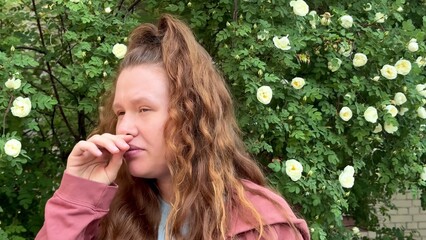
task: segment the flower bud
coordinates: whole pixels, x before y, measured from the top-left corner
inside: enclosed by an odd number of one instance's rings
[[[417,41],[417,39],[414,39],[414,38],[410,40],[407,47],[410,52],[414,52],[418,51],[419,47]]]

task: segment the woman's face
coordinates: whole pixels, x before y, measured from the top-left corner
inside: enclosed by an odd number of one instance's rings
[[[167,77],[164,68],[159,64],[143,64],[137,66],[126,68],[121,72],[117,80],[113,105],[113,109],[117,117],[116,134],[129,134],[133,136],[133,140],[129,143],[130,149],[125,153],[124,158],[132,175],[136,177],[161,179],[171,177],[167,165],[165,140],[163,132],[165,124],[168,119],[169,93],[169,87]]]

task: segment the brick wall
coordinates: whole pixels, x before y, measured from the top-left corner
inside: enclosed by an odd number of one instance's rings
[[[403,227],[409,230],[416,230],[415,239],[422,240],[426,240],[426,211],[422,210],[419,198],[420,196],[414,198],[410,191],[405,194],[398,194],[393,197],[392,201],[395,205],[397,209],[389,211],[390,219],[388,218],[380,217],[382,225],[390,228],[395,227]],[[373,232],[364,233],[369,237],[374,238],[375,234]]]

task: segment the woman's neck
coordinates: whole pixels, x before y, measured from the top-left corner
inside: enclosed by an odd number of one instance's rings
[[[173,197],[173,188],[172,183],[171,176],[166,177],[157,179],[157,186],[159,190],[160,194],[162,198],[165,202],[169,203],[172,201]]]

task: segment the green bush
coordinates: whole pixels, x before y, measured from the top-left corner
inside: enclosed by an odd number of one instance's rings
[[[190,24],[202,44],[210,53],[219,69],[224,73],[234,97],[238,119],[249,151],[264,165],[270,181],[300,213],[309,223],[313,239],[334,239],[351,238],[354,233],[344,227],[343,216],[355,219],[357,226],[371,230],[379,230],[383,239],[399,231],[380,231],[375,206],[383,202],[382,213],[391,207],[390,198],[394,193],[409,190],[420,196],[426,209],[426,181],[420,179],[426,163],[425,146],[425,84],[426,47],[424,43],[426,30],[425,1],[384,0],[334,1],[315,0],[306,1],[310,14],[301,1],[290,3],[284,0],[202,1],[133,1],[63,0],[26,1],[0,0],[0,31],[2,38],[0,45],[0,109],[3,114],[1,128],[0,151],[0,239],[31,239],[42,225],[44,203],[58,186],[68,153],[76,142],[85,138],[97,121],[98,98],[109,85],[119,62],[111,50],[116,43],[126,44],[126,35],[138,23],[155,19],[161,12],[169,12],[180,16]],[[16,118],[12,111],[13,101],[19,97],[29,97],[32,107],[28,116]],[[22,144],[22,149],[17,157],[11,156],[17,144],[3,148],[9,139],[18,139]],[[17,79],[22,80],[19,88],[13,89]],[[377,121],[373,112],[369,107],[377,110]],[[10,78],[8,88],[4,84]]]

